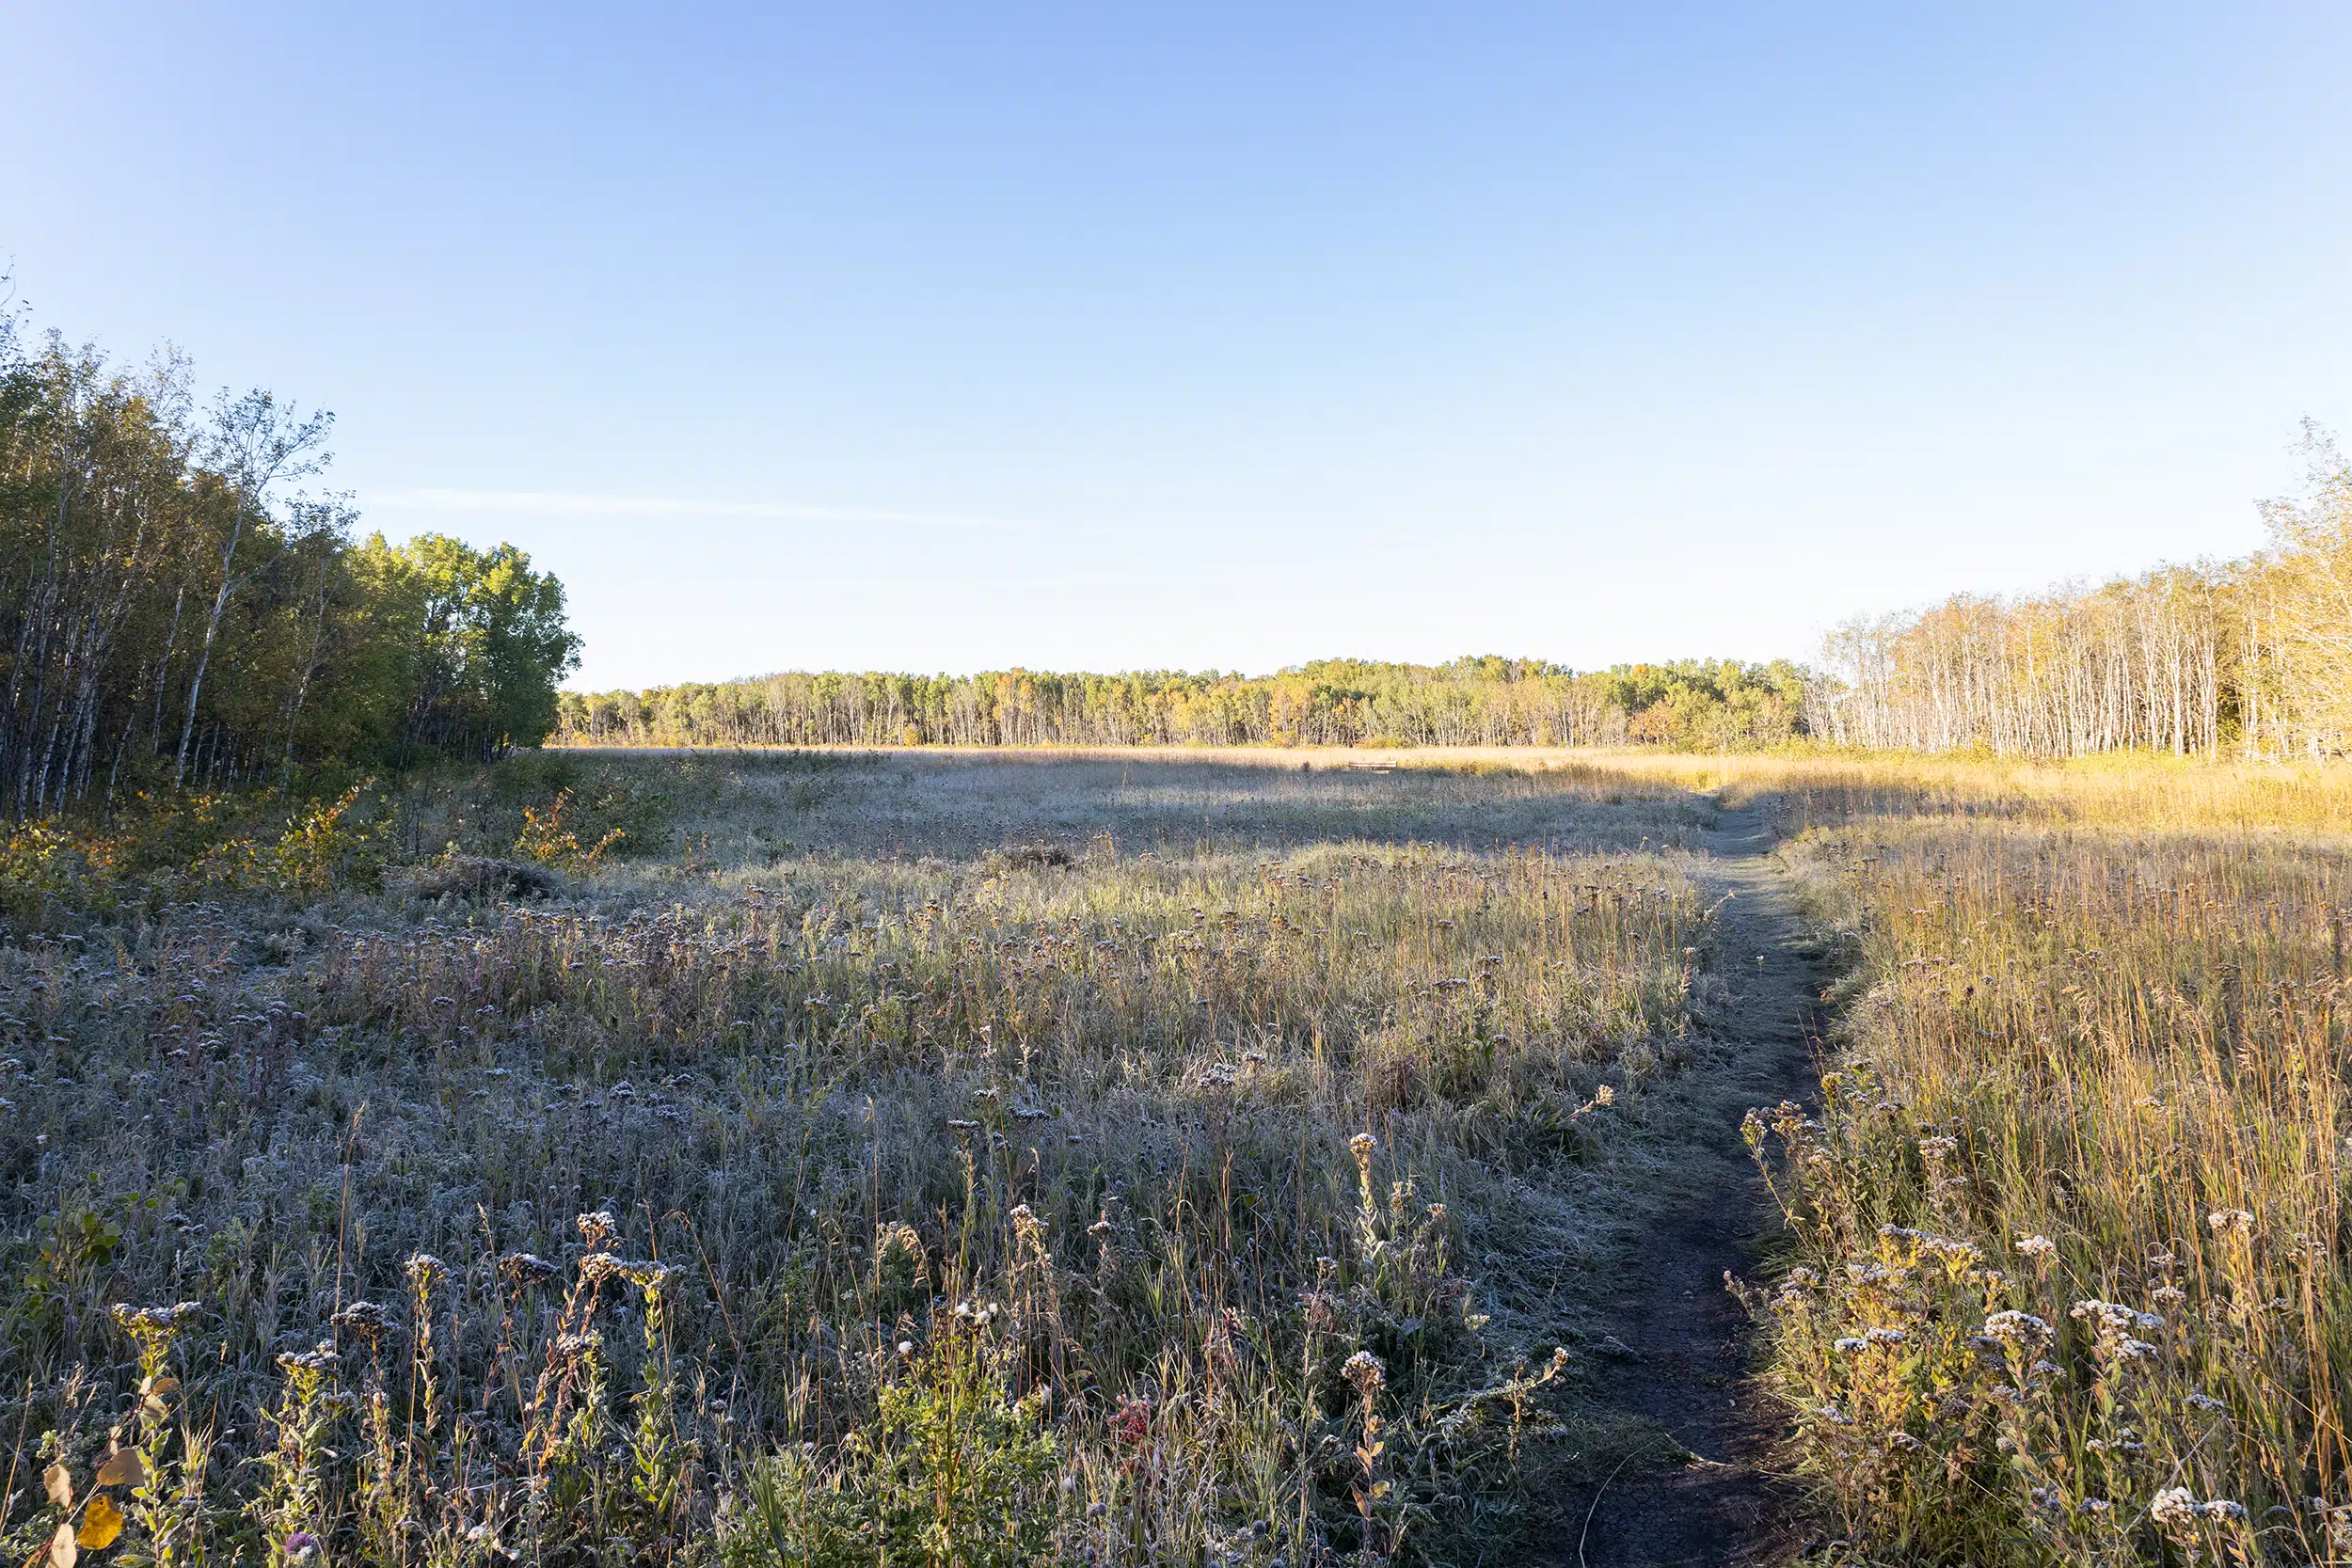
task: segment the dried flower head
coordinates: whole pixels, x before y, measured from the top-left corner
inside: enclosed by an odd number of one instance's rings
[[[276,1363],[287,1371],[318,1375],[332,1371],[341,1358],[330,1341],[320,1341],[311,1351],[281,1353],[276,1356]]]
[[[371,1343],[391,1327],[390,1313],[380,1305],[360,1299],[352,1303],[331,1316],[330,1322],[337,1329],[353,1333]]]
[[[2055,1330],[2047,1321],[2034,1314],[2012,1309],[1991,1314],[1985,1321],[1982,1331],[1993,1338],[2024,1348],[2037,1349],[2051,1342],[2055,1337]]]
[[[590,1329],[586,1331],[560,1334],[554,1342],[554,1351],[559,1359],[567,1361],[579,1358],[600,1346],[602,1338],[600,1330]]]
[[[621,1271],[628,1280],[649,1294],[659,1294],[675,1272],[670,1266],[655,1260],[630,1260],[621,1264]]]
[[[542,1285],[552,1279],[558,1272],[555,1265],[532,1254],[517,1251],[505,1254],[498,1259],[498,1270],[501,1276],[518,1285],[529,1286]]]
[[[135,1308],[118,1304],[110,1308],[115,1323],[143,1346],[166,1347],[175,1336],[202,1310],[197,1302],[182,1302],[168,1306]]]

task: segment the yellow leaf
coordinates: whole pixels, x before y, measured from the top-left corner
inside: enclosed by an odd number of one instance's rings
[[[49,1501],[58,1507],[69,1508],[72,1506],[74,1492],[69,1470],[61,1461],[52,1464],[44,1472],[44,1484]]]
[[[83,1526],[74,1539],[79,1547],[101,1550],[114,1543],[123,1528],[124,1516],[107,1496],[101,1494],[92,1498],[86,1512]]]
[[[78,1552],[73,1527],[70,1522],[59,1523],[50,1542],[47,1553],[52,1568],[73,1568],[78,1557]]]
[[[103,1464],[95,1476],[95,1484],[102,1486],[123,1484],[137,1486],[146,1481],[149,1471],[142,1451],[135,1448],[119,1449]]]

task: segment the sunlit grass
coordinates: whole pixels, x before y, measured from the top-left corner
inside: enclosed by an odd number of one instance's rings
[[[1872,1560],[2048,1563],[2342,1560],[2352,1547],[2344,1414],[2352,1375],[2352,1278],[2344,1260],[2348,1001],[2345,958],[2347,772],[2158,766],[2019,769],[1923,763],[1908,795],[1895,764],[1740,768],[1737,787],[1780,789],[1779,809],[1810,830],[1788,855],[1852,955],[1844,1033],[1818,1121],[1792,1108],[1755,1123],[1759,1147],[1776,1155],[1800,1260],[1764,1307],[1776,1339],[1772,1376],[1793,1411],[1797,1457]]]

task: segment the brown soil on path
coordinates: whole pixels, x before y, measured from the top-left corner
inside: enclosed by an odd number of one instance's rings
[[[1739,1131],[1745,1106],[1816,1100],[1815,1028],[1824,974],[1785,876],[1769,857],[1775,839],[1760,807],[1724,812],[1703,844],[1712,864],[1701,873],[1712,897],[1732,896],[1720,918],[1729,1002],[1703,1020],[1710,1036],[1733,1048],[1721,1070],[1724,1109],[1708,1138],[1688,1153],[1688,1192],[1630,1246],[1597,1300],[1608,1362],[1600,1371],[1611,1402],[1661,1430],[1651,1448],[1629,1452],[1617,1472],[1565,1501],[1565,1538],[1548,1543],[1538,1560],[1584,1568],[1665,1568],[1669,1565],[1766,1565],[1790,1562],[1804,1545],[1796,1488],[1770,1468],[1777,1417],[1753,1390],[1751,1323],[1724,1283],[1725,1272],[1748,1278],[1776,1218]]]

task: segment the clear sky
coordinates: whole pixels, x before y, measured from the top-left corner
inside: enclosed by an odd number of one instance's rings
[[[335,477],[384,531],[515,540],[565,580],[589,652],[578,683],[611,687],[806,667],[1273,667],[1327,654],[1422,659],[1495,651],[1592,664],[1676,656],[1803,657],[1844,616],[2254,547],[2254,499],[2291,487],[2297,419],[2352,426],[2352,6],[2307,5],[146,5],[24,0],[0,11],[0,248],[36,321],[135,357],[169,338],[209,384],[263,385],[340,414]]]

